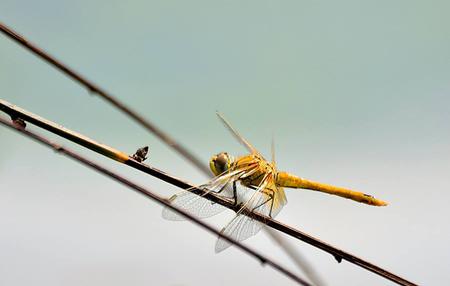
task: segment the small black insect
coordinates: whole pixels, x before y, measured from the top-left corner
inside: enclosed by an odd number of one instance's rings
[[[148,146],[144,146],[146,147],[139,148],[131,157],[135,160],[139,162],[142,162],[146,160],[147,159],[146,155],[147,156],[149,148]]]

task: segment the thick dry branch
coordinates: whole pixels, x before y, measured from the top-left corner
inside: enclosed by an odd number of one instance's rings
[[[0,100],[0,110],[6,112],[13,118],[19,118],[85,147],[98,153],[104,155],[162,180],[173,185],[192,192],[216,203],[218,203],[236,212],[243,207],[240,205],[235,206],[231,200],[227,200],[210,192],[206,192],[192,185],[155,168],[137,161],[129,157],[125,153],[102,144],[95,144],[95,141],[65,128],[57,124],[26,111],[3,100]],[[333,255],[338,261],[345,260],[361,267],[392,281],[400,285],[417,285],[399,276],[380,267],[335,247],[311,236],[296,229],[261,214],[255,213],[245,207],[242,213],[273,228],[325,251]]]
[[[148,120],[131,109],[103,89],[82,75],[60,61],[19,34],[0,22],[0,31],[20,45],[27,49],[31,52],[59,70],[73,80],[87,88],[90,92],[98,95],[142,126],[148,131],[156,136],[197,168],[208,177],[210,176],[209,170],[194,154],[177,142],[170,136]],[[288,256],[292,258],[299,268],[308,271],[308,266],[304,267],[294,248],[288,245],[288,242],[283,240],[281,236],[272,230],[268,228],[266,230],[274,241],[286,252]],[[319,286],[322,284],[315,283]]]
[[[237,247],[246,253],[260,261],[263,265],[265,264],[269,265],[295,281],[301,285],[308,286],[312,286],[308,282],[267,257],[233,239],[223,234],[219,231],[183,210],[170,204],[168,200],[145,188],[136,184],[116,173],[107,169],[80,155],[60,145],[54,143],[44,137],[33,132],[28,131],[21,126],[12,124],[0,118],[0,123],[6,126],[16,130],[41,143],[46,146],[51,148],[81,163],[86,166],[91,168],[111,178],[137,192],[167,207],[210,232],[223,238]]]

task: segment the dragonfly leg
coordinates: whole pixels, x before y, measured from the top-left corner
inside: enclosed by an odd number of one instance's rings
[[[271,196],[272,200],[271,198],[271,204],[269,213],[269,217],[272,218],[272,213],[274,202],[274,197],[275,193],[272,189],[271,192],[272,193]]]
[[[270,197],[267,199],[262,203],[252,209],[252,212],[256,210],[258,208],[264,205],[270,201],[271,201],[271,205],[268,217],[272,218],[272,213],[273,203],[274,193],[271,189],[271,193],[267,195]]]
[[[216,192],[216,194],[219,194],[223,192],[228,184],[227,182],[226,184],[225,184],[221,187],[219,191]],[[215,203],[217,202],[212,202],[211,200],[211,205],[217,204]]]
[[[234,206],[236,206],[238,202],[237,197],[237,192],[236,181],[233,181],[233,192]]]

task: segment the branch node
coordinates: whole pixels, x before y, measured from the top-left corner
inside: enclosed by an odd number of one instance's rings
[[[21,129],[25,129],[26,127],[26,122],[16,114],[12,113],[10,115],[13,125],[17,128]]]
[[[334,257],[338,263],[341,263],[343,259],[342,257],[338,255],[334,255]]]

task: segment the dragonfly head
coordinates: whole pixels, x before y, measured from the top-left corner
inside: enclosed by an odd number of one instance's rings
[[[211,171],[212,171],[215,176],[218,176],[227,171],[230,169],[232,164],[234,160],[232,156],[225,152],[222,152],[218,154],[213,156],[209,162]]]

